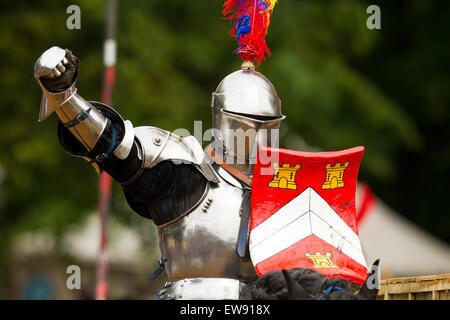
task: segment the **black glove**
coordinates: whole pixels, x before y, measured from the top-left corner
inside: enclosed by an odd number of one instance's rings
[[[66,90],[73,84],[77,77],[80,62],[78,58],[72,54],[71,50],[65,49],[66,53],[65,57],[68,61],[68,63],[64,65],[66,69],[59,77],[51,78],[45,77],[41,77],[40,79],[43,85],[51,92],[57,93],[62,92]]]

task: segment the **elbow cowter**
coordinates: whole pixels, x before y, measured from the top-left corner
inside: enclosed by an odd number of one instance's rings
[[[72,131],[65,126],[61,120],[58,124],[58,138],[62,147],[69,155],[83,158],[93,165],[97,172],[104,170],[120,183],[126,182],[142,167],[142,161],[138,155],[139,149],[135,140],[133,127],[130,121],[124,121],[120,115],[112,108],[104,104],[97,102],[90,102],[95,112],[100,114],[106,119],[104,127],[99,134],[98,139],[90,151],[83,143],[74,135]]]

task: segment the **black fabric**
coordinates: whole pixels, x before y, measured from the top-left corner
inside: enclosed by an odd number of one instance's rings
[[[193,165],[187,164],[176,164],[171,161],[164,161],[149,169],[145,169],[137,180],[131,184],[123,187],[126,198],[131,208],[141,216],[152,219],[156,225],[162,225],[178,217],[193,207],[200,199],[206,187],[207,180]]]
[[[136,174],[141,167],[142,161],[137,157],[138,151],[137,145],[135,142],[129,154],[126,159],[122,160],[118,158],[114,155],[111,155],[100,163],[97,163],[101,169],[109,174],[115,180],[120,183],[126,182],[127,181]]]

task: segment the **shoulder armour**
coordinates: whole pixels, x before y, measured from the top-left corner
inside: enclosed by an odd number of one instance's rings
[[[165,130],[151,126],[135,127],[134,130],[135,135],[141,147],[143,163],[143,168],[150,168],[163,161],[169,160],[177,164],[186,163],[193,164],[205,177],[209,181],[218,183],[219,181],[213,169],[204,156],[204,152],[199,142],[192,135],[184,138]]]

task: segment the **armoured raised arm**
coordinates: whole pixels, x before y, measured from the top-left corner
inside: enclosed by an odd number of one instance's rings
[[[203,193],[206,181],[217,183],[217,177],[205,159],[202,147],[193,136],[182,138],[168,131],[153,127],[140,127],[134,128],[130,121],[125,121],[113,108],[98,102],[88,102],[77,93],[76,84],[79,68],[79,61],[69,50],[53,47],[43,53],[35,65],[34,75],[43,91],[39,121],[45,120],[54,111],[59,118],[58,131],[59,142],[69,155],[81,157],[90,162],[98,171],[104,170],[123,186],[128,201],[134,210],[143,216],[150,217],[158,224],[166,223],[187,211],[191,205],[196,203]],[[167,201],[153,203],[153,199],[161,199],[167,197]],[[179,195],[174,199],[173,192]]]
[[[132,148],[134,136],[131,123],[125,121],[111,108],[95,103],[89,103],[77,93],[76,83],[79,67],[79,60],[69,51],[55,46],[44,52],[35,63],[34,75],[43,92],[39,117],[39,121],[43,121],[55,111],[61,121],[60,125],[69,131],[82,146],[85,150],[76,155],[85,155],[94,160],[98,161],[112,153],[120,159],[126,159]],[[117,118],[117,123],[113,123],[111,118]],[[60,128],[60,132],[64,129]]]

